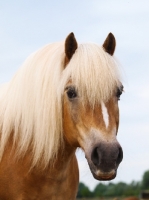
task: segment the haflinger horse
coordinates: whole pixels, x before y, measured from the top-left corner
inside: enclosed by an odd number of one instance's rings
[[[32,54],[25,62],[10,82],[5,84],[0,87],[0,200],[74,200],[77,194],[79,178],[78,166],[75,152],[78,147],[83,150],[91,171],[95,179],[100,180],[110,180],[115,178],[118,167],[123,157],[123,152],[121,147],[116,138],[119,124],[119,114],[118,101],[123,90],[118,62],[113,56],[116,44],[114,36],[110,33],[101,47],[95,44],[78,44],[73,33],[70,33],[64,42],[50,44]]]

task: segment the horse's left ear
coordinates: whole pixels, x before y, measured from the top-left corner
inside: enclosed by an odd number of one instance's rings
[[[75,38],[74,33],[70,33],[67,37],[65,41],[65,53],[67,62],[69,62],[69,61],[75,52],[78,46],[77,42]]]
[[[111,33],[109,33],[103,45],[105,51],[111,55],[113,55],[115,50],[116,45],[116,41],[114,35]]]

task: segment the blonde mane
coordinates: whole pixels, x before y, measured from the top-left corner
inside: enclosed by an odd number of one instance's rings
[[[57,155],[59,149],[63,144],[62,110],[62,105],[63,93],[65,86],[70,79],[77,89],[80,96],[84,102],[89,101],[94,106],[95,103],[108,100],[112,94],[116,85],[118,87],[120,78],[117,64],[114,58],[104,51],[103,48],[93,44],[81,44],[78,48],[65,69],[64,68],[64,62],[65,58],[64,49],[64,43],[54,43],[46,46],[29,57],[18,71],[12,80],[7,84],[0,88],[0,160],[2,157],[6,146],[10,138],[12,138],[13,144],[17,146],[17,155],[19,156],[24,155],[31,146],[32,148],[33,166],[42,161],[46,165],[50,162],[54,161]]]

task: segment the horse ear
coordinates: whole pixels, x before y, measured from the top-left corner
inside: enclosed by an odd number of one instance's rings
[[[105,51],[111,55],[113,55],[115,50],[116,45],[116,41],[114,35],[111,33],[109,33],[103,45]]]
[[[67,62],[69,62],[69,61],[75,52],[78,46],[77,42],[75,38],[74,33],[70,33],[67,37],[65,41],[65,53]]]

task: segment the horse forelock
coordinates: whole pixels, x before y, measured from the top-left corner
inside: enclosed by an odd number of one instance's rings
[[[121,85],[121,75],[118,62],[117,61],[114,57],[105,52],[103,48],[95,44],[81,44],[76,51],[65,70],[64,70],[61,84],[63,88],[64,88],[67,83],[70,82],[75,86],[79,94],[78,94],[82,99],[84,103],[88,102],[93,106],[93,108],[96,103],[106,102],[112,96],[115,89]]]

